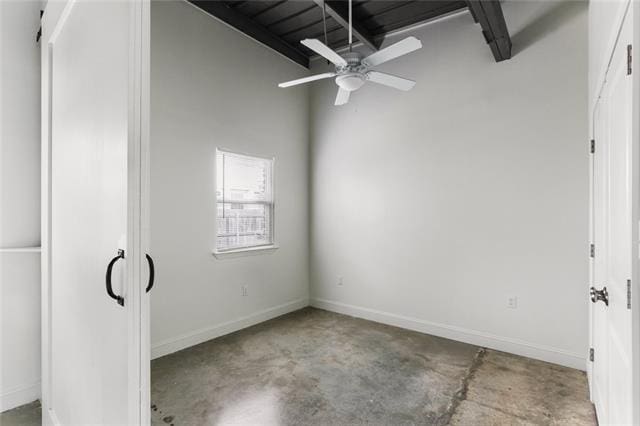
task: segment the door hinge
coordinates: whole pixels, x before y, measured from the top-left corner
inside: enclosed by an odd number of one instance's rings
[[[593,139],[591,139],[590,144],[590,153],[595,153],[595,140]]]
[[[595,257],[595,246],[594,244],[590,244],[590,257],[593,258]]]
[[[36,36],[36,43],[38,43],[39,42],[42,35],[42,27],[40,24],[40,28],[39,26]],[[42,17],[44,13],[44,10],[40,10],[40,18],[42,21]]]
[[[627,309],[631,309],[631,281],[629,278],[627,281]]]
[[[631,75],[632,71],[632,45],[630,44],[628,45],[627,46],[627,75]]]
[[[590,348],[589,351],[589,360],[592,362],[594,362],[594,348]]]

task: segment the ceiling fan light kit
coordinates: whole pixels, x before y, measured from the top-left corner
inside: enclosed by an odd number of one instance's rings
[[[334,105],[342,105],[347,103],[351,92],[358,90],[368,81],[405,91],[410,90],[415,85],[415,81],[385,73],[371,70],[371,68],[419,49],[423,46],[420,40],[412,36],[406,38],[392,45],[363,58],[360,53],[351,51],[352,36],[351,31],[351,1],[349,1],[349,26],[349,52],[342,56],[317,39],[307,39],[300,41],[303,45],[317,53],[331,62],[335,65],[335,71],[311,76],[278,84],[282,88],[289,87],[322,79],[335,77],[335,81],[339,88]]]
[[[366,78],[365,74],[357,73],[348,73],[346,74],[337,76],[335,80],[336,84],[341,88],[350,92],[358,89],[364,85]]]
[[[358,89],[363,86],[367,78],[365,73],[366,69],[361,63],[362,55],[357,52],[350,52],[345,54],[343,58],[347,65],[336,65],[336,73],[335,83],[341,88],[350,92]]]

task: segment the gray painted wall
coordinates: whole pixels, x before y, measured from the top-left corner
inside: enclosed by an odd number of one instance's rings
[[[353,95],[347,107],[332,107],[337,88],[331,80],[314,84],[311,94],[311,136],[312,142],[311,293],[316,305],[552,361],[584,369],[587,347],[588,225],[587,2],[512,2],[502,3],[514,46],[514,58],[497,64],[467,12],[427,26],[413,33],[424,45],[422,50],[382,66],[378,69],[417,80],[415,89],[407,94],[370,83]],[[509,297],[518,297],[517,309],[507,308]],[[402,38],[407,34],[386,41],[385,46]]]
[[[35,41],[35,35],[39,26],[40,1],[0,1],[0,53],[1,97],[0,140],[0,248],[40,247],[40,46]],[[0,252],[0,411],[35,400],[40,396],[40,252]]]
[[[283,90],[276,87],[279,81],[307,73],[302,69],[183,1],[158,1],[151,4],[151,250],[157,265],[157,284],[152,293],[151,318],[152,354],[157,355],[178,349],[282,312],[307,305],[308,293],[308,95],[306,88]],[[276,194],[275,231],[278,248],[275,252],[219,260],[211,254],[215,244],[215,147],[275,158],[275,180]],[[241,296],[241,285],[248,285],[248,297]]]

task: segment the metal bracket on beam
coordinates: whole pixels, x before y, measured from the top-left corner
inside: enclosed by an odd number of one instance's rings
[[[313,0],[315,4],[322,8],[324,6],[326,11],[339,25],[348,30],[349,26],[348,11],[348,7],[345,2],[333,0]],[[375,40],[363,25],[354,20],[352,21],[353,30],[353,35],[366,46],[373,51],[377,51],[380,45],[380,41]]]

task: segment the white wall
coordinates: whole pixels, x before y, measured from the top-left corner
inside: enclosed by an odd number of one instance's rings
[[[151,252],[157,266],[157,282],[152,294],[151,309],[152,356],[159,356],[305,305],[308,300],[308,95],[305,88],[286,90],[277,88],[277,82],[305,75],[307,71],[233,30],[185,2],[179,1],[159,1],[152,4],[151,31],[152,108],[151,119]],[[263,156],[275,157],[275,187],[276,197],[275,230],[278,248],[275,252],[220,260],[213,257],[215,209],[214,165],[216,147]],[[241,297],[242,284],[248,285],[248,296]]]
[[[40,1],[0,1],[1,110],[0,185],[0,319],[0,412],[37,399],[40,394],[40,260],[39,252],[18,252],[5,250],[9,248],[40,246],[40,91],[39,44],[34,40],[39,24]]]
[[[331,80],[313,85],[311,104],[312,141],[311,293],[314,305],[584,369],[587,350],[588,222],[587,3],[570,1],[562,3],[517,1],[502,3],[514,46],[514,58],[497,64],[468,12],[430,25],[413,33],[424,43],[421,51],[381,66],[380,70],[414,79],[418,82],[413,91],[406,93],[370,84],[354,94],[348,106],[332,107],[337,88]],[[507,308],[507,299],[518,297],[518,309]]]

